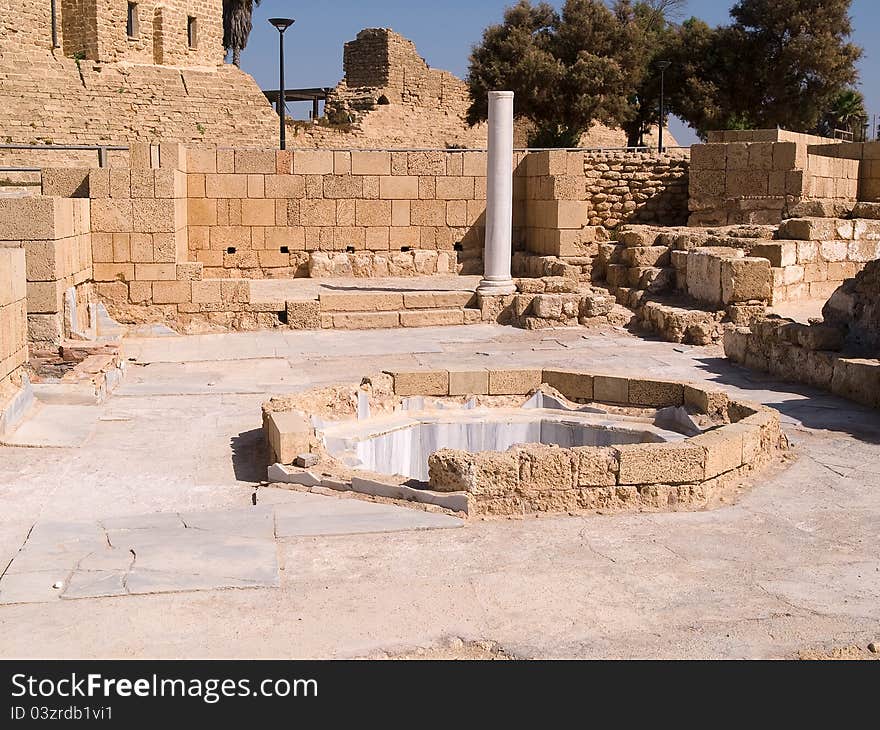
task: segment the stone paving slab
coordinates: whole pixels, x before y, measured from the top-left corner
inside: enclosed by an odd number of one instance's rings
[[[286,503],[235,510],[156,514],[110,518],[93,522],[68,523],[55,521],[38,522],[0,580],[0,604],[35,603],[63,600],[236,588],[278,587],[280,583],[275,538],[376,533],[462,527],[464,521],[447,515],[365,501],[297,493]]]
[[[35,603],[58,600],[227,588],[277,587],[280,582],[274,536],[274,515],[271,508],[262,508],[193,514],[163,513],[84,523],[38,522],[0,580],[0,604]]]
[[[368,502],[355,499],[324,498],[321,502],[290,504],[276,507],[276,533],[278,538],[325,535],[342,535],[456,528],[464,526],[464,520],[446,514],[434,513],[392,505]]]
[[[95,431],[100,411],[95,407],[80,405],[67,405],[43,404],[37,409],[15,430],[0,440],[2,445],[36,448],[73,448],[82,446]]]

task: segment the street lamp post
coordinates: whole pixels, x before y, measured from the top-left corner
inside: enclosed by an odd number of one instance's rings
[[[290,18],[272,18],[268,20],[279,32],[280,45],[279,46],[279,93],[277,107],[280,120],[280,150],[286,150],[286,128],[285,99],[286,94],[284,73],[285,69],[284,58],[284,34],[287,29],[295,23],[295,20]]]
[[[660,91],[660,118],[658,128],[658,151],[662,154],[664,151],[664,134],[665,112],[665,72],[671,65],[670,61],[661,60],[657,62],[661,74]]]

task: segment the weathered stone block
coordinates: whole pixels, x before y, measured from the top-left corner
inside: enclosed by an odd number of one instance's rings
[[[871,407],[880,407],[880,361],[876,360],[862,359],[840,358],[835,363],[832,382],[832,392],[837,395]]]
[[[575,456],[576,462],[576,486],[580,488],[611,486],[616,485],[619,468],[619,461],[618,452],[612,448],[576,447],[571,450]]]
[[[783,241],[779,242],[762,242],[755,246],[753,246],[749,252],[750,257],[767,259],[770,263],[771,267],[784,267],[794,265],[798,263],[798,255],[797,257],[798,243],[791,241]]]
[[[664,246],[652,246],[650,247],[629,247],[625,248],[622,254],[623,263],[631,267],[664,267],[670,265],[670,251],[668,247]]]
[[[602,402],[625,404],[629,404],[629,379],[620,377],[603,375],[594,375],[593,380],[593,386],[594,400]]]
[[[333,174],[334,170],[334,151],[312,150],[295,150],[293,154],[293,175],[322,175]]]
[[[352,174],[359,175],[391,176],[391,152],[372,152],[352,151],[351,156],[351,164]]]
[[[684,384],[670,381],[648,380],[629,378],[628,397],[630,405],[653,407],[681,406],[684,401]]]
[[[542,371],[533,369],[489,369],[489,394],[494,395],[525,395],[540,387],[542,380]]]
[[[394,394],[401,396],[428,395],[448,395],[449,389],[449,373],[445,370],[418,370],[414,371],[390,371],[394,381]]]
[[[729,397],[723,390],[706,386],[698,386],[684,385],[683,391],[684,405],[694,409],[698,412],[714,416],[726,413],[729,402]],[[727,339],[725,335],[725,352]]]
[[[594,392],[593,377],[592,375],[573,370],[551,369],[544,369],[542,375],[543,382],[559,391],[565,397],[574,401],[592,400]]]
[[[485,369],[472,370],[462,369],[449,369],[449,396],[455,396],[478,395],[489,395],[489,371]]]
[[[519,455],[519,489],[524,492],[534,491],[539,492],[569,490],[574,488],[577,476],[578,458],[572,450],[553,446],[528,445],[517,450]]]
[[[321,329],[321,308],[320,303],[316,300],[306,300],[302,301],[290,301],[286,302],[287,322],[288,326],[292,329],[299,330],[306,330]]]
[[[721,262],[722,303],[727,304],[756,300],[769,301],[772,295],[770,262],[763,258],[750,258],[725,259]]]
[[[188,302],[192,302],[192,284],[188,281],[157,281],[153,283],[153,300],[154,304],[175,304]]]
[[[690,445],[700,447],[705,450],[705,479],[711,479],[741,466],[742,462],[742,433],[737,430],[729,430],[727,426],[707,432],[687,440]]]
[[[296,458],[301,454],[309,453],[314,432],[309,421],[302,414],[295,412],[277,412],[267,414],[266,421],[266,434],[273,457],[277,463],[286,464],[293,464]]]
[[[620,463],[620,469],[618,483],[622,485],[661,484],[678,484],[698,482],[704,480],[706,452],[703,447],[690,445],[688,441],[677,443],[659,443],[626,445],[617,447]]]

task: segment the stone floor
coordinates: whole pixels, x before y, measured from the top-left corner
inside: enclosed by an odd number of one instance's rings
[[[802,651],[866,644],[880,635],[880,414],[799,386],[786,385],[729,365],[717,348],[696,348],[636,338],[621,330],[565,330],[532,332],[485,325],[386,332],[272,332],[129,340],[130,368],[126,380],[106,404],[69,412],[66,430],[34,419],[27,439],[41,447],[0,446],[0,626],[0,657],[351,657],[437,646],[450,637],[493,642],[517,657],[791,657]],[[469,523],[403,508],[260,487],[265,475],[259,404],[269,395],[344,380],[386,367],[448,365],[552,365],[712,381],[739,395],[778,407],[796,459],[766,475],[735,505],[703,513],[567,516]]]

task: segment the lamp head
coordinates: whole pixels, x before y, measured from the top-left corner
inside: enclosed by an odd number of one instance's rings
[[[295,23],[295,20],[290,18],[270,18],[269,21],[280,33],[284,33],[287,29]]]
[[[661,61],[657,61],[657,66],[661,69],[659,70],[664,71],[669,68],[672,64],[672,62],[667,60],[659,60]]]

